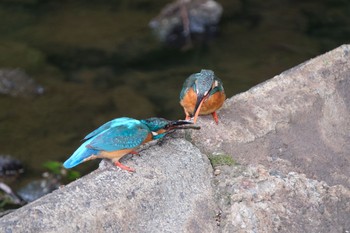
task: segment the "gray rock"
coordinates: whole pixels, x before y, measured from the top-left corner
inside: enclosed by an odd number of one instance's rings
[[[292,172],[282,176],[267,170],[263,165],[253,166],[245,166],[239,165],[234,167],[221,167],[221,174],[215,178],[216,190],[216,195],[221,211],[219,222],[221,232],[326,232],[345,232],[350,229],[350,191],[341,185],[333,186],[328,186],[324,181],[320,182],[315,180],[307,179],[305,175]]]
[[[219,125],[215,124],[210,116],[199,117],[198,124],[203,128],[199,131],[188,131],[176,134],[157,143],[148,144],[141,151],[141,157],[135,156],[123,161],[129,166],[136,168],[137,172],[133,174],[122,171],[103,160],[98,170],[5,216],[0,219],[0,232],[270,232],[350,232],[350,189],[349,153],[350,125],[349,121],[350,99],[350,45],[345,45],[298,66],[227,101],[219,112]],[[214,163],[217,156],[221,156],[220,165]],[[215,167],[215,173],[209,163],[207,155]],[[183,139],[178,138],[184,136],[198,147]]]
[[[192,1],[175,0],[175,1],[166,5],[161,11],[158,16],[151,20],[149,24],[150,27],[161,42],[177,47],[183,47],[185,42],[196,38],[196,36],[206,40],[217,33],[218,29],[218,25],[223,11],[221,4],[213,0],[190,0]]]
[[[214,181],[217,201],[221,210],[218,220],[221,232],[350,232],[350,143],[350,45],[344,45],[330,52],[304,63],[228,100],[219,112],[220,122],[216,126],[211,116],[199,118],[198,124],[202,127],[201,132],[193,131],[191,138],[198,147],[212,158],[216,156],[231,156],[235,162],[242,165],[232,167],[220,166],[215,169],[219,171]]]
[[[14,97],[21,96],[28,97],[26,96],[31,96],[40,95],[44,93],[44,88],[36,83],[32,78],[28,76],[25,72],[20,69],[3,69],[1,70],[0,71],[0,94],[9,95]]]
[[[36,180],[32,181],[17,191],[18,196],[22,199],[27,202],[31,202],[49,193],[50,193],[58,188],[60,184],[58,180],[54,179],[38,179],[40,180]]]
[[[164,140],[161,146],[156,145],[140,153],[141,157],[135,156],[123,163],[136,168],[136,173],[132,174],[120,170],[108,162],[102,162],[99,169],[84,177],[9,214],[0,219],[0,232],[134,232],[214,232],[216,227],[215,219],[216,209],[210,179],[212,171],[208,159],[204,156],[190,143],[181,139]]]
[[[4,155],[0,154],[0,182],[3,178],[8,177],[17,176],[23,173],[24,172],[24,168],[22,162],[14,158],[9,155]]]
[[[238,162],[244,164],[261,164],[270,169],[280,170],[285,173],[293,172],[304,173],[310,178],[325,181],[330,185],[341,184],[350,189],[350,86],[350,45],[345,45],[291,69],[253,88],[226,101],[223,107],[219,112],[219,125],[216,125],[210,116],[200,118],[198,123],[202,128],[200,132],[193,131],[192,140],[200,149],[208,154],[226,154],[231,156]]]

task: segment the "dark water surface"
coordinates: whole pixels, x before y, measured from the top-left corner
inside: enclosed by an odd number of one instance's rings
[[[106,121],[116,117],[127,116],[138,118],[157,116],[173,119],[182,118],[184,114],[178,103],[181,86],[186,77],[202,68],[211,69],[223,80],[227,96],[230,97],[274,76],[287,69],[345,43],[349,43],[350,33],[350,1],[342,0],[309,1],[285,0],[259,1],[255,0],[219,1],[225,9],[220,24],[220,33],[216,39],[205,44],[199,44],[191,50],[183,51],[164,47],[156,39],[148,27],[148,22],[159,13],[162,7],[171,1],[148,0],[122,1],[90,1],[8,0],[0,2],[0,69],[21,67],[32,77],[46,89],[44,95],[37,97],[18,97],[0,96],[0,154],[9,154],[24,162],[29,174],[41,174],[43,162],[50,160],[63,161],[80,145],[80,140],[88,133]],[[96,163],[81,166],[87,170],[92,169]]]

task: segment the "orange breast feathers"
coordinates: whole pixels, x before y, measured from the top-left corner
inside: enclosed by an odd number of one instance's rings
[[[220,108],[223,104],[226,98],[225,94],[221,92],[217,92],[205,99],[203,103],[199,112],[199,115],[205,115],[210,114],[214,112]],[[197,94],[191,87],[184,97],[180,102],[180,103],[183,107],[185,111],[188,115],[194,115],[194,109],[196,104],[197,98]]]

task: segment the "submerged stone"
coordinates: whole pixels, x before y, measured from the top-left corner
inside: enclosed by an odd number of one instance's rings
[[[160,41],[168,45],[178,47],[182,47],[189,43],[194,39],[203,39],[205,40],[216,34],[223,9],[221,5],[215,1],[211,0],[178,1],[178,0],[165,6],[162,10],[159,15],[150,21],[149,25]]]
[[[0,155],[0,178],[8,177],[12,176],[16,176],[24,172],[24,168],[22,164],[19,160],[15,159],[8,155]]]
[[[0,94],[8,95],[11,96],[15,97],[20,96],[24,97],[31,96],[40,95],[44,93],[44,88],[40,85],[39,85],[21,69],[3,69],[1,70],[0,71]]]

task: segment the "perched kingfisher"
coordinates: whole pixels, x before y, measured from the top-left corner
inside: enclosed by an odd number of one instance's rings
[[[196,122],[198,115],[203,115],[212,114],[215,121],[218,125],[218,117],[216,112],[223,104],[226,98],[224,90],[222,81],[216,76],[215,76],[213,71],[203,69],[200,73],[196,73],[189,76],[185,81],[182,89],[180,95],[180,103],[183,108],[186,115],[186,120],[188,120],[192,117],[194,117],[193,123],[197,123]]]
[[[161,118],[150,118],[142,120],[138,120],[126,117],[117,118],[104,124],[89,134],[84,138],[85,142],[73,153],[69,159],[64,162],[63,166],[66,168],[71,168],[86,161],[98,158],[106,158],[112,160],[114,164],[124,170],[134,172],[135,170],[120,163],[119,160],[125,155],[130,153],[133,154],[138,154],[135,150],[137,147],[149,141],[159,139],[163,137],[170,131],[175,129],[184,128],[186,124],[192,124],[194,123],[184,120],[172,121]]]

